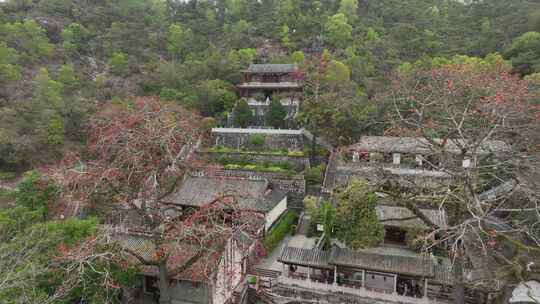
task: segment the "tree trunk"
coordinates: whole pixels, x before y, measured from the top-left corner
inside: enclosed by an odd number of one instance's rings
[[[463,267],[463,260],[462,251],[460,247],[455,254],[454,261],[454,265],[452,270],[453,276],[453,298],[455,304],[465,304],[465,293]]]
[[[311,144],[310,159],[311,165],[315,165],[316,163],[316,147],[317,137],[317,133],[315,130],[313,133]]]
[[[166,267],[166,261],[165,261],[158,266],[159,290],[160,294],[159,301],[160,304],[171,304],[171,297],[169,288],[168,275]]]

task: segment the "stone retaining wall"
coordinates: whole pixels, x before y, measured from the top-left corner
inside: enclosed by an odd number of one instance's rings
[[[217,161],[221,158],[225,157],[237,161],[242,161],[254,164],[259,164],[270,163],[274,164],[283,163],[287,163],[291,164],[294,169],[298,171],[302,171],[310,167],[309,158],[302,156],[275,155],[271,154],[257,153],[246,153],[224,152],[210,152],[206,151],[204,152],[199,152],[203,157],[205,156],[212,160]]]
[[[302,133],[294,134],[293,133],[289,134],[286,132],[281,133],[275,132],[270,132],[267,134],[262,134],[260,130],[249,132],[249,128],[244,132],[237,132],[233,131],[229,132],[225,131],[216,132],[212,132],[212,140],[214,145],[237,149],[241,148],[252,149],[258,148],[268,150],[278,150],[283,149],[295,151],[301,151],[304,147],[304,138]],[[251,139],[255,136],[261,136],[265,138],[263,147],[256,147],[251,143]]]

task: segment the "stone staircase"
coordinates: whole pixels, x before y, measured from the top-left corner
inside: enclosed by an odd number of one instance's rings
[[[333,189],[335,185],[338,157],[338,152],[332,151],[332,152],[329,159],[328,165],[327,165],[325,174],[323,184],[321,191],[324,194],[329,195]]]

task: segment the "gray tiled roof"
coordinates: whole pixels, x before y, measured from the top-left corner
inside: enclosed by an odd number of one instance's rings
[[[369,152],[383,152],[388,153],[392,152],[399,153],[408,153],[431,154],[439,148],[435,147],[424,138],[420,137],[400,137],[378,136],[363,136],[358,143],[355,144],[349,147],[355,150]],[[482,142],[479,152],[482,153],[501,152],[509,149],[509,146],[505,142],[494,140]],[[458,153],[460,150],[461,143],[450,139],[445,146],[445,150],[452,153]],[[441,142],[441,139],[434,139],[435,142]]]
[[[335,247],[329,252],[316,249],[309,249],[297,248],[286,246],[282,251],[278,261],[288,264],[313,267],[326,268],[333,268],[333,265],[376,271],[422,277],[434,277],[434,264],[430,257],[418,257],[399,255],[385,254],[369,251],[357,251]]]
[[[314,249],[310,249],[300,248],[285,246],[282,251],[278,261],[288,264],[292,264],[296,265],[314,267],[320,267],[332,269],[333,267],[329,265],[328,261],[330,256],[330,252]]]
[[[368,270],[417,276],[426,277],[434,277],[434,270],[433,263],[428,257],[424,258],[420,258],[408,256],[390,255],[386,255],[368,252],[356,251],[334,247],[332,250],[331,256],[329,262],[335,265],[362,268]]]
[[[247,70],[248,72],[253,73],[289,73],[294,71],[298,68],[296,64],[251,64]]]
[[[427,229],[429,228],[424,221],[414,215],[412,211],[405,207],[384,205],[376,205],[376,211],[378,218],[385,226],[406,227],[418,227]],[[447,217],[444,210],[426,209],[420,209],[420,212],[432,221],[432,223],[440,227],[447,227]]]
[[[267,212],[273,209],[286,195],[286,194],[278,189],[270,189],[268,181],[264,180],[253,180],[241,178],[213,177],[204,177],[188,176],[180,189],[162,200],[166,203],[187,206],[199,207],[217,198],[222,195],[233,195],[241,208],[252,209],[263,212]]]

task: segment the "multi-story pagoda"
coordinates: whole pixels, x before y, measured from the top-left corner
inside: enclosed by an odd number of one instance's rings
[[[299,80],[300,73],[297,64],[251,64],[248,69],[243,71],[243,83],[237,85],[240,97],[246,99],[254,115],[254,123],[257,125],[264,125],[264,117],[272,98],[278,98],[285,109],[287,113],[286,119],[292,119],[298,111],[302,94],[302,86]]]

